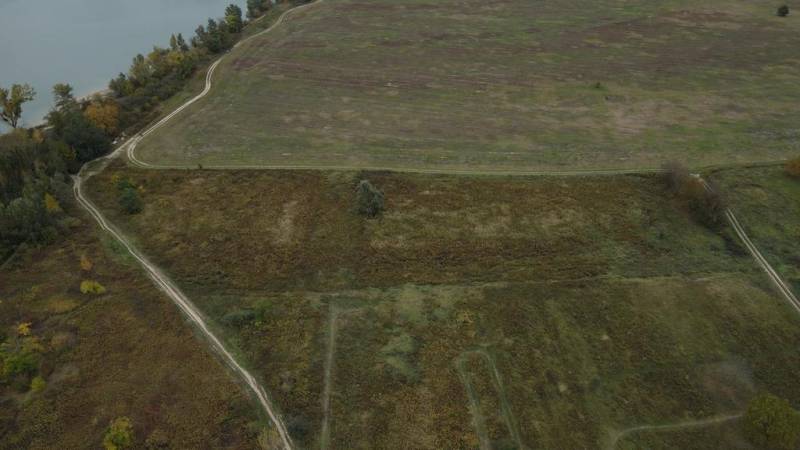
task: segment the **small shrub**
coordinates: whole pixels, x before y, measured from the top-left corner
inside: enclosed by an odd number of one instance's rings
[[[81,282],[80,289],[83,294],[92,294],[99,295],[105,293],[106,289],[99,283],[95,281],[89,280],[85,280]]]
[[[796,178],[800,178],[800,157],[791,160],[786,163],[785,167],[786,173],[792,177]]]
[[[118,201],[123,210],[128,214],[136,214],[142,211],[142,204],[138,188],[129,178],[116,178],[112,180],[115,183],[118,194]]]
[[[128,214],[136,214],[142,211],[142,203],[137,189],[130,187],[122,190],[119,195],[119,203],[123,210]]]
[[[786,17],[789,15],[790,11],[788,5],[784,4],[777,9],[777,15],[780,17]]]
[[[89,257],[84,254],[84,255],[81,256],[80,261],[80,267],[82,271],[86,272],[90,272],[93,268],[93,264]]]
[[[24,323],[19,323],[16,328],[17,334],[20,337],[25,337],[30,336],[31,332],[31,325],[33,325],[29,322],[22,322]]]
[[[133,443],[133,428],[130,420],[126,417],[120,417],[113,420],[110,424],[109,428],[106,433],[103,440],[103,445],[106,450],[120,450],[130,448]]]
[[[41,392],[46,387],[46,383],[43,377],[39,376],[35,376],[31,381],[30,388],[31,392],[38,393],[36,392]]]
[[[754,398],[749,405],[743,420],[744,434],[757,448],[795,450],[800,439],[800,413],[792,408],[788,401],[779,398],[771,394],[763,394]]]
[[[359,214],[372,218],[383,212],[385,199],[384,194],[367,180],[361,180],[358,185],[357,190],[357,210]]]

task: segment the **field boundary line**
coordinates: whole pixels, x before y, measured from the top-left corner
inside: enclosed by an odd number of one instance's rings
[[[636,426],[621,430],[612,432],[610,441],[607,447],[608,450],[615,450],[620,440],[625,438],[630,435],[644,431],[665,432],[682,429],[693,428],[700,428],[706,426],[719,424],[739,419],[745,414],[742,413],[734,413],[736,414],[719,415],[704,419],[691,420],[659,425],[644,425]]]

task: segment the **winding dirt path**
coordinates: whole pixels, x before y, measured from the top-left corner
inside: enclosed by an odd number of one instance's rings
[[[699,428],[706,426],[719,424],[739,419],[743,416],[743,413],[716,416],[705,419],[677,422],[669,424],[653,425],[646,425],[636,426],[615,432],[611,436],[611,440],[608,446],[608,450],[615,450],[619,441],[633,434],[644,431],[659,432],[665,432],[683,429]]]

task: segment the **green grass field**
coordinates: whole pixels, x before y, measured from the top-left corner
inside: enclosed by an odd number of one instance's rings
[[[800,293],[800,180],[788,176],[782,167],[772,167],[756,169],[736,169],[717,171],[710,177],[719,184],[750,237],[773,267],[793,286],[795,293]]]
[[[462,177],[384,173],[268,171],[151,171],[126,168],[118,163],[90,182],[90,195],[201,307],[245,363],[259,376],[275,399],[296,442],[304,448],[454,448],[608,448],[616,434],[635,426],[680,422],[742,412],[753,395],[765,389],[798,403],[800,388],[793,381],[800,373],[800,320],[772,290],[768,280],[726,230],[717,235],[694,223],[682,205],[670,197],[656,176],[544,178]],[[700,439],[696,430],[632,434],[618,442],[617,448],[669,448],[690,442],[697,449],[743,442],[735,423],[708,428]],[[387,193],[387,212],[376,220],[366,220],[353,213],[353,188],[365,176]],[[140,186],[145,207],[139,216],[124,216],[115,200],[113,183],[123,177]]]
[[[646,1],[548,2],[511,1],[501,2],[411,0],[399,3],[394,1],[326,0],[290,17],[282,26],[227,55],[215,77],[213,92],[141,143],[137,154],[144,162],[179,166],[246,165],[409,168],[502,171],[657,167],[666,160],[680,160],[694,166],[779,159],[798,152],[797,104],[800,98],[800,61],[795,50],[800,42],[800,18],[776,18],[774,3],[762,0],[745,3],[728,0],[650,2]]]

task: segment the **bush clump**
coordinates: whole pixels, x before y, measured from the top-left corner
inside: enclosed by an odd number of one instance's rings
[[[771,449],[791,450],[796,449],[800,440],[800,413],[791,407],[787,401],[770,394],[763,394],[754,398],[749,405],[743,420],[744,433],[748,440],[758,448]]]
[[[780,6],[777,11],[777,15],[780,17],[786,17],[789,15],[790,11],[789,6],[785,4],[781,6]]]
[[[362,215],[371,218],[375,217],[384,211],[385,199],[384,194],[367,180],[361,180],[357,187],[357,212]]]
[[[117,180],[116,186],[118,193],[118,200],[120,205],[125,212],[132,215],[142,211],[142,202],[139,193],[138,187],[132,183],[128,178]]]
[[[133,428],[130,419],[126,417],[120,417],[115,419],[111,422],[103,440],[103,445],[106,450],[120,450],[130,448],[133,443]]]
[[[800,179],[800,157],[798,157],[788,161],[785,166],[785,170],[788,175],[794,178]]]
[[[85,280],[81,282],[80,289],[81,293],[86,294],[92,294],[99,295],[106,292],[106,288],[99,283],[95,281],[89,280]]]
[[[663,166],[663,174],[665,183],[670,192],[685,203],[697,221],[712,229],[721,229],[725,223],[726,202],[716,187],[703,181],[699,176],[691,174],[687,168],[679,163],[671,162]]]

